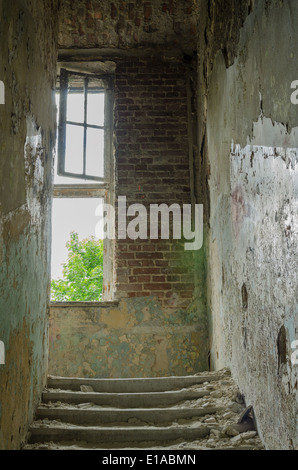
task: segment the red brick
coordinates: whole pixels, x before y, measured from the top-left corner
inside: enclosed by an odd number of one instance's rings
[[[152,6],[150,2],[145,2],[144,5],[144,17],[145,21],[150,21],[152,18]]]
[[[156,249],[155,245],[151,244],[149,245],[143,245],[142,247],[142,251],[145,252],[152,252],[156,251]]]
[[[137,278],[137,282],[140,283],[145,283],[145,282],[147,283],[151,281],[151,276],[149,275],[138,275]]]
[[[160,274],[160,268],[149,267],[145,267],[143,268],[135,268],[133,269],[133,273],[134,275],[145,274]]]
[[[128,284],[118,284],[118,290],[123,291],[130,292],[128,291],[135,292],[142,291],[142,284],[132,284],[126,283]]]
[[[133,267],[154,267],[155,265],[155,261],[153,260],[145,260],[139,261],[141,260],[137,260],[133,259],[135,260],[128,260],[128,266]]]
[[[157,291],[161,290],[163,291],[170,290],[172,286],[170,285],[172,284],[163,283],[157,284],[159,283],[147,283],[149,284],[144,284],[144,289],[146,290],[153,291]]]
[[[152,59],[127,58],[118,63],[116,73],[116,95],[115,99],[116,121],[116,164],[118,169],[117,192],[122,195],[126,193],[128,205],[140,201],[151,203],[190,203],[189,196],[188,144],[187,123],[186,89],[184,78],[184,65],[175,62]],[[130,297],[157,294],[162,303],[166,294],[171,296],[176,286],[178,291],[186,300],[191,298],[193,289],[191,272],[193,268],[191,258],[187,267],[181,266],[181,247],[171,240],[125,240],[118,254],[120,266],[130,268],[129,281],[133,284],[122,292]],[[148,26],[152,13],[152,3],[147,1],[144,5],[144,16]],[[132,10],[126,2],[127,18],[132,20]],[[173,2],[169,0],[163,3],[167,11],[172,8]],[[135,23],[141,24],[141,20],[134,16]],[[134,286],[140,286],[135,291]],[[122,244],[116,241],[116,254],[117,244]]]
[[[163,259],[163,253],[157,252],[156,252],[153,254],[149,252],[150,253],[144,252],[140,253],[136,253],[136,259]]]
[[[151,295],[151,293],[149,292],[145,292],[145,291],[143,292],[130,292],[128,293],[128,297],[132,298],[139,297],[147,297]]]
[[[133,3],[129,3],[128,6],[128,17],[131,21],[132,20],[134,19],[135,11],[134,12],[135,8],[135,7]]]
[[[152,282],[164,282],[166,281],[166,277],[164,276],[152,276]]]
[[[134,260],[135,256],[134,253],[127,253],[126,251],[122,251],[122,252],[117,253],[117,259],[124,260],[122,259],[127,260]]]

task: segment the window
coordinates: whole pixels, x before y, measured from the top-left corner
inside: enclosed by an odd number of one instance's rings
[[[110,172],[112,129],[112,103],[111,82],[97,77],[69,71],[61,68],[60,81],[60,100],[58,146],[58,175],[85,180],[109,183],[110,179]]]
[[[63,229],[77,232],[81,229],[82,236],[86,236],[86,228],[91,219],[91,225],[94,229],[90,236],[94,236],[96,230],[98,231],[98,216],[102,211],[103,203],[113,204],[114,200],[113,171],[113,81],[112,76],[101,76],[96,74],[75,72],[62,67],[58,82],[56,100],[58,112],[57,160],[55,161],[53,218],[52,277],[57,274],[57,254],[63,250],[65,255],[65,241],[62,237]],[[104,239],[104,275],[102,300],[113,300],[113,240]],[[85,218],[89,212],[89,220]]]

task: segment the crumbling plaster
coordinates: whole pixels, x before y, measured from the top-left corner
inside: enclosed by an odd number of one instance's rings
[[[298,7],[291,1],[273,1],[255,2],[241,1],[237,6],[245,12],[242,23],[236,24],[224,31],[220,42],[210,36],[210,31],[216,31],[218,22],[222,25],[229,12],[225,10],[223,2],[208,2],[210,8],[205,18],[208,32],[200,41],[207,41],[205,55],[200,68],[200,81],[203,85],[205,100],[199,108],[204,124],[201,136],[203,162],[209,175],[207,183],[209,194],[208,278],[208,298],[210,313],[211,345],[211,362],[213,367],[230,366],[248,405],[254,406],[261,437],[268,449],[297,449],[297,367],[291,363],[291,343],[297,334],[297,244],[298,240],[297,211],[298,181],[297,177],[298,131],[298,109],[291,102],[291,83],[298,75],[295,45],[298,39],[295,27],[298,17]],[[286,355],[281,363],[279,338],[282,327],[286,331],[283,346]],[[220,10],[224,17],[216,17]]]
[[[148,298],[124,299],[116,303],[92,305],[77,304],[52,304],[50,315],[50,332],[49,373],[53,375],[81,377],[108,377],[112,378],[127,377],[148,377],[178,375],[190,375],[206,368],[207,351],[205,338],[206,326],[204,319],[200,316],[194,303],[186,310],[173,306],[163,310],[157,298],[153,295]]]
[[[55,8],[58,2],[18,1],[12,2],[0,2],[0,41],[1,53],[0,76],[5,86],[5,102],[0,109],[0,221],[1,233],[0,260],[0,337],[5,345],[5,364],[0,366],[0,449],[10,450],[18,449],[25,440],[28,426],[31,421],[46,378],[48,341],[47,336],[50,257],[50,224],[53,150],[55,131],[55,111],[53,95],[56,66],[56,38],[57,34]]]

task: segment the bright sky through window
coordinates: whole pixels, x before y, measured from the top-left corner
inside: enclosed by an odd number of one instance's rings
[[[104,175],[104,131],[96,128],[87,128],[86,153],[86,168],[87,172],[100,176]],[[66,136],[66,170],[78,173],[82,172],[83,132],[83,126],[67,125]],[[102,126],[104,125],[104,93],[94,93],[88,93],[87,106],[87,124]],[[82,123],[84,120],[84,97],[83,93],[68,93],[67,120],[73,122]],[[57,173],[57,157],[55,163],[54,184],[83,184],[88,185],[97,183],[89,180],[60,176]],[[56,106],[59,111],[59,92],[56,95]]]
[[[66,244],[70,237],[70,233],[73,231],[77,232],[80,240],[88,237],[93,236],[97,239],[103,238],[103,233],[95,237],[96,225],[100,219],[96,214],[100,213],[100,208],[103,207],[103,200],[99,198],[53,198],[52,225],[52,280],[62,276],[62,263],[66,262],[68,254]]]

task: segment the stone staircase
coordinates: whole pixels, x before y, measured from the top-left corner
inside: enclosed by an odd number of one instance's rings
[[[42,402],[36,412],[35,420],[29,430],[28,441],[24,449],[71,450],[94,449],[98,450],[115,449],[174,449],[178,450],[229,449],[261,449],[262,445],[255,429],[255,424],[245,407],[242,399],[227,369],[216,373],[209,372],[185,377],[172,377],[137,379],[88,379],[49,377],[47,387],[43,393]]]

